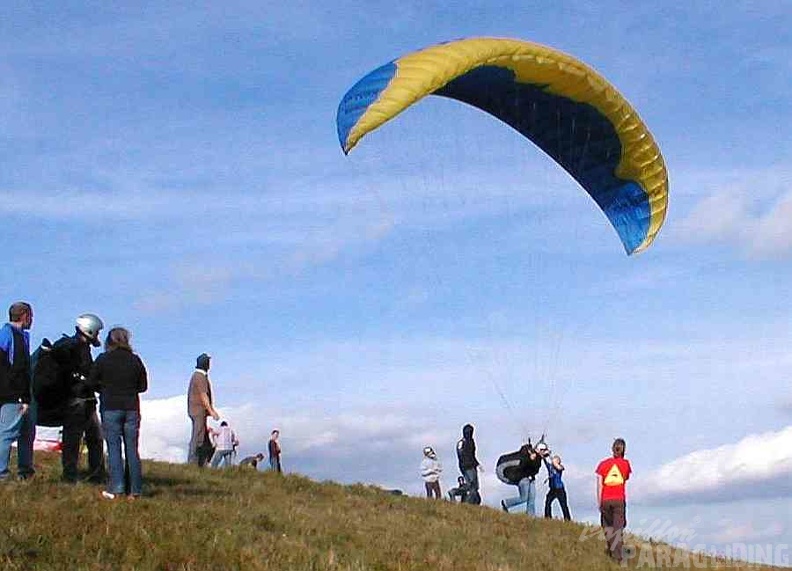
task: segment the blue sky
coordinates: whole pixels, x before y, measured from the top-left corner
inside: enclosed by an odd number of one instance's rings
[[[634,468],[632,522],[670,521],[694,530],[696,543],[727,547],[735,541],[782,544],[792,532],[792,393],[792,312],[787,301],[792,275],[792,148],[789,136],[792,13],[785,2],[620,3],[464,2],[429,9],[421,2],[295,2],[282,4],[239,1],[221,4],[60,2],[55,8],[10,1],[0,22],[0,199],[3,300],[29,299],[35,306],[34,342],[70,331],[76,314],[88,311],[128,328],[151,374],[142,447],[149,457],[183,459],[188,427],[183,396],[196,355],[211,352],[217,404],[240,433],[244,453],[261,450],[272,427],[282,428],[286,468],[320,478],[370,482],[420,493],[417,467],[423,444],[433,444],[446,466],[445,486],[455,481],[453,447],[463,423],[475,423],[485,474],[485,499],[491,506],[513,491],[493,478],[494,460],[543,430],[565,460],[574,516],[593,518],[593,470],[615,436],[625,436]],[[608,78],[630,101],[655,135],[670,172],[668,221],[649,252],[628,259],[601,212],[569,176],[527,141],[488,116],[455,102],[429,98],[368,137],[346,158],[335,134],[335,109],[346,90],[366,72],[404,53],[450,39],[481,35],[512,37],[543,43],[577,56]]]

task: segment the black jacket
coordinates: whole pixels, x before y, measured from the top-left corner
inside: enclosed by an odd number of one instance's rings
[[[113,350],[103,353],[98,357],[91,370],[89,384],[101,394],[101,409],[106,410],[139,410],[139,393],[147,391],[147,372],[141,359],[129,349],[117,348]]]
[[[476,448],[475,441],[471,438],[463,438],[458,441],[457,446],[457,453],[459,464],[460,471],[477,468],[480,465],[476,457]]]
[[[533,449],[528,445],[524,445],[520,450],[521,456],[520,469],[522,472],[523,476],[533,480],[541,469],[542,459],[538,454],[535,454],[535,458],[531,459],[530,455]]]
[[[95,389],[90,386],[88,380],[93,362],[90,345],[84,342],[83,343],[76,334],[70,337],[65,335],[52,346],[52,354],[58,364],[58,369],[63,385],[69,387],[69,398],[95,399]]]
[[[5,351],[0,348],[0,404],[14,403],[19,402],[29,404],[31,400],[31,387],[30,354],[23,335],[14,326],[10,327],[14,340],[13,344],[14,356],[7,355]]]

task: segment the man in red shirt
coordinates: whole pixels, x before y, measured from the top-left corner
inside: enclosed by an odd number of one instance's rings
[[[597,476],[597,499],[601,517],[601,524],[604,529],[609,555],[618,562],[623,561],[622,542],[623,531],[626,526],[626,502],[625,485],[631,474],[631,467],[629,461],[624,458],[626,446],[624,439],[617,437],[612,446],[613,457],[600,462],[595,472]]]

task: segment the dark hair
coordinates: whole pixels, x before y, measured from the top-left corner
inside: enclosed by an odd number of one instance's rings
[[[15,322],[20,320],[26,315],[30,315],[32,312],[32,308],[30,304],[23,301],[19,301],[12,304],[9,308],[8,313],[10,322]]]
[[[474,431],[474,427],[470,424],[465,424],[462,429],[463,437],[467,439],[471,439],[473,435]]]
[[[131,351],[132,349],[130,342],[130,334],[128,330],[122,327],[114,327],[108,331],[105,342],[105,350],[109,352],[119,348],[126,349]]]
[[[228,423],[225,421],[221,421],[220,426],[228,426]]]
[[[612,449],[614,457],[623,458],[625,453],[626,445],[625,439],[618,438],[613,441]]]

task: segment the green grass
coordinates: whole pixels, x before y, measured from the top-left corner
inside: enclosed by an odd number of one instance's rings
[[[2,571],[29,570],[284,570],[477,570],[500,571],[539,569],[562,571],[618,569],[604,554],[604,543],[594,538],[580,541],[586,528],[579,524],[511,515],[489,508],[391,495],[374,487],[360,485],[344,486],[329,482],[320,483],[295,475],[281,476],[237,468],[219,471],[159,462],[144,462],[144,498],[134,501],[100,499],[100,487],[84,484],[69,486],[60,483],[59,455],[37,453],[38,474],[32,481],[3,483],[0,487],[0,565]],[[652,544],[653,553],[661,550],[655,560],[672,567],[684,568],[684,559],[666,545]],[[688,568],[702,567],[756,568],[721,560],[693,558],[687,555]]]

